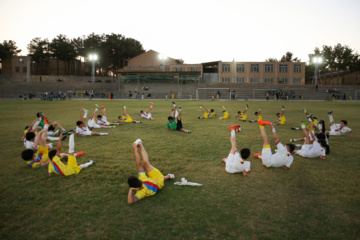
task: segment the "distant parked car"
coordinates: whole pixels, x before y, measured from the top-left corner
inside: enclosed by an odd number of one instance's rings
[[[63,80],[64,79],[61,78],[57,79],[57,82],[63,82]]]
[[[104,81],[107,83],[111,83],[111,81],[112,80],[108,79]]]
[[[96,79],[95,82],[102,82],[102,80],[100,79]]]

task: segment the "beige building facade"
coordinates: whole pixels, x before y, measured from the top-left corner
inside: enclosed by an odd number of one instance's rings
[[[272,85],[305,85],[305,62],[218,62],[219,75],[218,82],[221,83],[260,83]]]
[[[213,83],[255,83],[259,83],[271,85],[305,85],[305,62],[226,62],[218,61],[206,63],[192,64],[181,64],[180,61],[169,57],[165,57],[153,50],[146,51],[147,52],[133,58],[128,61],[128,66],[119,72],[124,76],[126,74],[147,72],[147,74],[163,72],[167,72],[171,75],[176,76],[176,72],[197,75],[202,82]]]

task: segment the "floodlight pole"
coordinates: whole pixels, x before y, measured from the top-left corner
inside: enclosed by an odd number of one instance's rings
[[[95,54],[90,54],[89,57],[90,61],[92,61],[92,75],[91,73],[92,77],[92,81],[94,84],[95,80],[95,62],[97,59],[97,55]]]
[[[319,64],[321,64],[323,60],[322,59],[321,57],[315,57],[312,59],[314,66],[315,64],[315,70],[312,82],[312,85],[318,85],[318,80],[320,83],[321,86],[321,80],[319,72]]]

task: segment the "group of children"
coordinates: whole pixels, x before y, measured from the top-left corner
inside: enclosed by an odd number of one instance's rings
[[[26,149],[22,153],[22,157],[30,168],[48,166],[48,173],[50,177],[53,173],[66,176],[77,174],[83,169],[95,163],[92,159],[79,166],[75,157],[83,155],[83,151],[76,153],[74,135],[84,137],[97,135],[101,136],[109,134],[95,132],[91,129],[113,128],[126,122],[141,123],[141,121],[133,120],[126,110],[126,106],[122,106],[122,116],[118,116],[118,120],[111,122],[107,121],[105,106],[100,107],[95,103],[95,109],[92,115],[87,120],[88,110],[81,108],[80,113],[80,120],[76,122],[76,130],[67,131],[57,122],[51,123],[41,112],[37,113],[37,118],[25,129],[23,141]],[[255,158],[260,158],[265,167],[282,167],[289,170],[294,159],[291,153],[310,158],[324,158],[329,152],[328,136],[342,135],[349,131],[352,136],[352,131],[347,125],[347,121],[342,120],[340,124],[335,124],[331,111],[329,111],[330,131],[325,131],[325,124],[323,120],[317,121],[316,117],[304,110],[308,121],[301,122],[300,126],[305,136],[301,139],[291,139],[290,142],[303,140],[304,143],[299,150],[294,150],[298,145],[291,143],[283,145],[278,138],[274,125],[284,125],[286,121],[284,114],[284,105],[282,111],[276,114],[277,118],[275,122],[263,121],[261,114],[261,108],[255,113],[256,119],[248,122],[258,123],[263,143],[262,153],[253,154]],[[135,160],[138,170],[138,176],[129,176],[128,183],[130,187],[128,195],[128,203],[132,204],[143,198],[156,194],[164,185],[164,180],[173,179],[173,174],[164,175],[149,163],[149,158],[141,140],[137,139],[132,145],[134,152]],[[221,160],[226,163],[225,170],[229,173],[242,173],[245,177],[250,171],[251,162],[247,161],[251,153],[249,148],[243,148],[238,151],[235,136],[236,132],[242,132],[239,124],[230,126],[230,137],[231,149],[229,155]],[[182,107],[173,103],[173,108],[168,118],[167,129],[190,133],[191,131],[183,128],[181,119]],[[272,154],[265,127],[270,126],[277,149],[275,154]],[[202,106],[203,115],[199,119],[217,118],[214,109],[209,110]],[[154,104],[150,102],[150,107],[145,111],[140,112],[142,119],[155,120],[151,113]],[[247,103],[245,109],[237,114],[234,118],[246,122],[248,107]],[[61,153],[61,143],[69,135],[69,148],[68,153]],[[228,119],[230,115],[224,106],[221,119]],[[52,144],[47,144],[46,140],[57,141],[56,149],[52,150]],[[67,165],[62,162],[62,158],[67,158]],[[292,127],[295,131],[300,128]],[[320,130],[316,134],[315,130]]]
[[[322,119],[318,122],[316,117],[304,109],[307,121],[300,121],[300,128],[292,127],[293,130],[302,130],[305,138],[295,139],[290,139],[290,142],[304,141],[304,145],[289,143],[283,146],[278,137],[274,125],[282,125],[286,122],[284,114],[284,106],[282,106],[282,112],[276,114],[278,120],[275,122],[264,121],[261,116],[261,107],[255,114],[257,119],[248,121],[251,122],[257,122],[260,128],[260,132],[263,142],[263,148],[261,153],[254,154],[254,158],[260,158],[264,167],[282,167],[285,169],[289,169],[294,160],[292,153],[307,158],[318,158],[325,159],[326,155],[330,153],[329,141],[328,140],[329,136],[339,136],[349,132],[352,137],[353,131],[347,125],[347,120],[341,120],[340,124],[335,124],[331,111],[328,111],[330,131],[325,131],[325,121]],[[240,132],[241,128],[240,125],[230,126],[231,138],[230,136],[231,148],[229,156],[221,160],[226,163],[225,170],[229,173],[242,173],[245,177],[250,171],[250,162],[246,161],[250,155],[250,149],[246,148],[242,148],[238,153],[235,137],[235,132]],[[272,130],[272,134],[277,147],[276,153],[272,154],[269,141],[265,129],[266,124],[270,126]],[[300,147],[302,149],[295,150],[296,147]],[[314,130],[318,130],[317,134]]]

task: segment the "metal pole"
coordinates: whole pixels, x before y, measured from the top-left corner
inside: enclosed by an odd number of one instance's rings
[[[92,64],[92,82],[95,82],[95,62],[93,59]]]

